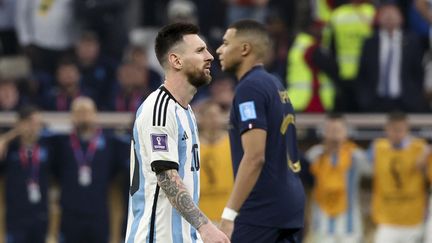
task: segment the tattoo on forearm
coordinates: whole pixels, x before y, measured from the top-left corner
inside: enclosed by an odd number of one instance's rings
[[[208,219],[200,210],[195,204],[191,196],[185,187],[182,181],[177,172],[172,170],[168,170],[160,173],[157,176],[158,183],[167,196],[173,207],[177,209],[184,218],[196,229],[205,224],[208,223]]]

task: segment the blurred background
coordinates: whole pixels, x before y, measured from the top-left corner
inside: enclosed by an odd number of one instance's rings
[[[123,242],[129,182],[129,144],[135,111],[146,97],[163,83],[163,74],[154,54],[154,39],[159,28],[167,23],[185,21],[197,24],[213,55],[220,44],[226,27],[235,20],[252,18],[265,24],[273,39],[273,48],[265,64],[268,70],[279,78],[287,88],[292,103],[296,111],[299,146],[303,155],[301,174],[308,196],[304,242],[397,242],[380,238],[380,226],[391,225],[402,229],[402,242],[432,242],[432,225],[428,226],[428,193],[432,178],[431,160],[427,144],[432,138],[432,54],[431,50],[432,2],[428,0],[301,0],[4,0],[0,0],[0,169],[1,176],[0,242],[96,242]],[[213,83],[200,89],[192,102],[200,128],[202,165],[201,208],[217,223],[233,184],[227,129],[227,122],[236,82],[232,76],[222,73],[217,60],[212,63]],[[382,185],[395,188],[389,193],[397,199],[377,202],[386,194],[380,190]],[[383,160],[395,161],[388,169],[378,168],[374,163]],[[378,184],[377,178],[386,178],[397,184]],[[402,186],[404,181],[417,181],[406,189]],[[328,159],[335,154],[346,159]],[[340,169],[329,169],[326,162]],[[388,217],[397,213],[401,218]]]

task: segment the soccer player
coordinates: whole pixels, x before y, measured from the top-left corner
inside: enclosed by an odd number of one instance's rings
[[[336,243],[340,242],[349,243],[358,243],[363,242],[362,238],[363,234],[362,220],[358,192],[359,188],[360,176],[370,174],[370,164],[364,152],[354,143],[348,139],[346,122],[342,116],[337,114],[331,114],[326,118],[322,143],[315,145],[307,151],[306,157],[310,164],[310,171],[314,178],[311,219],[311,231],[314,243]]]
[[[131,180],[128,219],[126,238],[127,243],[137,242],[164,243],[183,243],[201,242],[201,237],[204,242],[229,242],[228,238],[212,224],[197,206],[199,197],[199,175],[200,165],[198,132],[194,115],[189,105],[198,87],[209,83],[211,79],[210,70],[213,57],[209,52],[205,43],[198,35],[198,28],[191,24],[177,23],[163,27],[159,32],[156,39],[155,49],[157,57],[165,72],[165,81],[163,85],[148,96],[137,112],[133,130],[133,139],[131,143]]]
[[[426,180],[424,171],[419,165],[419,161],[427,149],[427,145],[424,140],[410,135],[409,130],[409,124],[406,115],[402,113],[392,113],[388,115],[386,127],[385,126],[386,137],[374,140],[371,149],[371,153],[373,164],[373,170],[372,213],[373,220],[377,225],[374,242],[377,243],[414,243],[420,241],[422,234],[423,222],[425,217],[426,205],[426,194],[425,182]]]
[[[269,35],[264,26],[252,20],[242,20],[231,25],[227,30],[223,38],[223,43],[217,50],[223,71],[233,73],[239,81],[235,91],[233,105],[230,116],[230,128],[229,132],[235,181],[233,190],[222,214],[221,228],[228,236],[232,236],[232,242],[252,242],[256,243],[287,242],[298,242],[297,233],[303,226],[305,196],[303,186],[297,173],[300,169],[296,140],[295,119],[293,109],[286,91],[280,81],[264,69],[263,64],[271,46]]]

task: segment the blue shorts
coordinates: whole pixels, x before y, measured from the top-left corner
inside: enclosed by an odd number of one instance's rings
[[[301,242],[300,237],[300,229],[285,229],[266,227],[262,226],[258,226],[243,224],[236,222],[231,240],[232,243],[297,243]]]

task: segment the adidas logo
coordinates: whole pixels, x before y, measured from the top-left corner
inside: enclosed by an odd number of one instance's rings
[[[182,141],[184,141],[188,139],[187,133],[184,131],[182,139]]]

